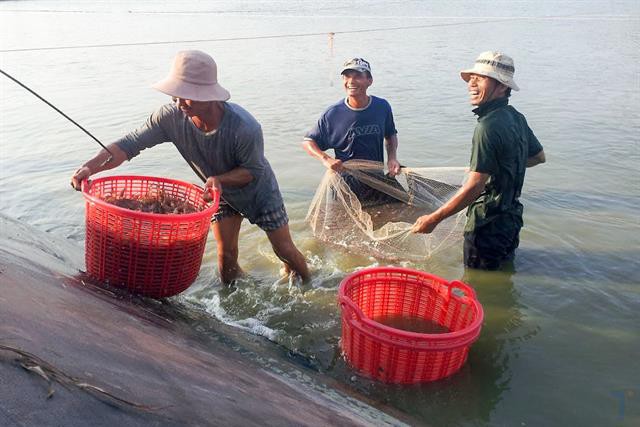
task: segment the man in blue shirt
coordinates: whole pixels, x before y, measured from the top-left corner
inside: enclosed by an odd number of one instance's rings
[[[370,63],[361,58],[353,58],[345,63],[341,72],[343,83],[347,96],[328,108],[322,115],[313,129],[304,138],[303,146],[308,153],[322,162],[329,169],[341,173],[344,169],[343,162],[357,159],[384,162],[384,146],[387,152],[387,165],[390,176],[394,176],[400,172],[400,165],[396,157],[398,142],[392,111],[388,102],[381,98],[368,95],[367,91],[373,82]],[[329,149],[334,149],[334,158],[324,152]]]

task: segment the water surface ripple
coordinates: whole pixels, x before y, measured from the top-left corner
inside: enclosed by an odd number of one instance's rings
[[[280,279],[280,267],[263,233],[246,223],[241,230],[240,263],[252,276],[227,289],[216,280],[215,245],[210,236],[200,278],[178,301],[275,342],[304,365],[343,381],[348,389],[403,411],[423,425],[528,425],[567,426],[639,425],[640,421],[640,372],[637,367],[640,296],[639,143],[640,9],[637,2],[473,1],[432,2],[338,1],[295,2],[271,0],[256,2],[194,1],[186,5],[176,1],[59,2],[39,0],[27,2],[8,1],[0,3],[0,67],[20,79],[107,143],[140,124],[166,98],[149,87],[165,75],[176,50],[194,48],[209,52],[218,60],[221,81],[236,101],[255,115],[264,128],[266,154],[276,173],[287,205],[294,239],[311,263],[315,278],[304,288]],[[299,147],[303,135],[327,106],[343,95],[337,72],[344,59],[359,55],[371,61],[375,80],[370,92],[391,101],[400,140],[399,159],[408,166],[464,166],[468,162],[474,119],[458,70],[469,66],[481,50],[501,49],[515,57],[516,79],[522,90],[513,94],[512,103],[524,114],[545,148],[548,163],[528,171],[523,196],[525,225],[513,272],[464,271],[459,246],[421,263],[401,263],[452,279],[464,279],[476,289],[487,314],[482,332],[461,372],[445,381],[405,388],[370,382],[351,371],[339,354],[340,321],[335,292],[342,277],[356,269],[388,262],[329,246],[315,239],[303,219],[324,170]],[[98,150],[94,142],[44,104],[7,79],[0,78],[0,212],[76,243],[81,254],[84,235],[83,200],[67,183],[73,170]],[[198,181],[169,144],[148,151],[117,171]],[[52,49],[48,48],[96,45],[121,45],[101,48]],[[312,34],[300,37],[264,38],[262,36]],[[336,33],[330,50],[328,32]],[[183,44],[180,40],[210,40]]]

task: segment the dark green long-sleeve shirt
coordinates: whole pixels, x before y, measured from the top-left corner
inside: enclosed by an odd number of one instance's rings
[[[504,227],[522,226],[522,216],[523,208],[519,200],[524,180],[527,160],[544,149],[528,125],[524,116],[509,104],[506,97],[487,102],[472,111],[479,116],[473,137],[470,170],[476,172],[490,174],[484,192],[468,208],[465,232],[471,232],[492,222],[503,220]],[[495,222],[494,226],[501,226]]]

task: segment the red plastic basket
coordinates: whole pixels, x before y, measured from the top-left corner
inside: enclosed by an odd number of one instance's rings
[[[437,380],[451,375],[459,370],[466,361],[470,346],[479,336],[483,319],[483,310],[472,289],[467,285],[458,281],[449,282],[436,276],[423,272],[404,268],[381,267],[360,270],[346,277],[340,284],[338,297],[342,312],[342,351],[348,363],[365,375],[384,382],[409,384]],[[437,334],[410,332],[387,326],[372,320],[397,316],[427,320],[446,328],[450,332]]]
[[[83,182],[82,189],[86,204],[86,230],[85,259],[88,274],[113,286],[125,288],[132,292],[155,298],[160,298],[175,295],[187,289],[195,280],[199,272],[212,216],[217,210],[219,202],[219,192],[212,192],[214,201],[207,203],[202,199],[203,189],[193,184],[171,179],[143,176],[110,176]],[[186,214],[167,214],[145,213],[122,208],[102,200],[106,196],[130,197],[152,194],[160,191],[166,195],[189,203],[202,211]]]

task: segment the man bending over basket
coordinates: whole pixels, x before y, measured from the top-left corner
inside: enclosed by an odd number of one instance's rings
[[[143,150],[164,142],[173,142],[180,153],[205,184],[205,188],[213,188],[220,192],[221,198],[219,210],[214,216],[212,227],[217,243],[218,264],[221,280],[227,284],[243,273],[238,262],[238,240],[241,223],[245,217],[265,231],[276,255],[283,261],[286,271],[295,273],[305,280],[309,277],[306,261],[291,239],[288,224],[288,218],[276,178],[265,156],[261,126],[251,114],[238,105],[227,101],[231,94],[217,82],[217,66],[212,57],[201,51],[192,50],[179,52],[167,77],[154,85],[154,88],[172,97],[173,102],[162,106],[151,115],[141,127],[108,146],[113,156],[103,149],[74,173],[70,184],[79,191],[82,181],[99,172],[114,168],[138,155]]]

